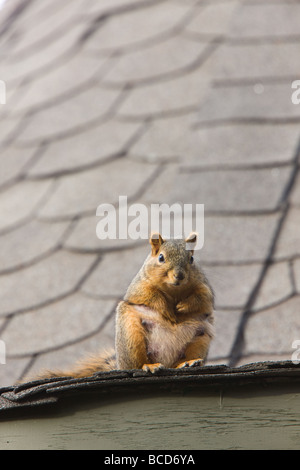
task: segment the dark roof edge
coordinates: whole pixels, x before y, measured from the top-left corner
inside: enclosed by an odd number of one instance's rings
[[[127,390],[136,392],[137,388],[142,388],[150,385],[158,390],[167,386],[172,387],[181,387],[187,384],[194,387],[198,390],[210,386],[227,387],[232,385],[239,386],[246,386],[250,384],[295,383],[300,383],[300,364],[295,364],[291,361],[278,362],[260,362],[248,364],[235,368],[231,368],[225,365],[209,366],[181,369],[161,369],[155,374],[138,370],[102,372],[86,378],[72,379],[64,377],[33,381],[15,386],[0,388],[0,412],[20,408],[35,407],[42,405],[54,404],[63,398],[81,396],[93,391],[102,392],[115,392]]]

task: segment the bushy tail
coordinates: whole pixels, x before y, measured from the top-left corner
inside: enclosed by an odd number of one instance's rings
[[[44,379],[60,377],[65,377],[80,378],[89,377],[98,372],[110,371],[116,369],[116,355],[114,349],[110,350],[104,351],[97,355],[92,355],[85,358],[77,362],[72,369],[64,371],[65,370],[43,370],[41,373],[34,377],[34,379]]]

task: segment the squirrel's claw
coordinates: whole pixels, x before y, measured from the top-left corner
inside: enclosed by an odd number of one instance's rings
[[[203,360],[201,358],[197,358],[199,359],[189,360],[179,364],[176,368],[180,368],[195,367],[203,365]]]
[[[164,368],[164,366],[160,363],[155,363],[153,364],[144,364],[142,368],[142,370],[143,370],[147,372],[152,372],[150,373],[154,374],[158,371]]]

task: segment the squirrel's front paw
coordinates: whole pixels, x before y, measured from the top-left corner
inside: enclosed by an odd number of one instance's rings
[[[178,304],[177,302],[176,308],[177,312],[182,313],[186,312],[188,309],[187,304],[184,302],[179,302]]]
[[[203,360],[199,358],[198,359],[190,360],[184,362],[179,364],[176,368],[180,368],[195,367],[203,365]]]
[[[147,372],[152,372],[150,373],[154,374],[158,371],[164,368],[164,366],[160,363],[155,363],[153,364],[144,364],[142,368],[142,370],[143,370]]]

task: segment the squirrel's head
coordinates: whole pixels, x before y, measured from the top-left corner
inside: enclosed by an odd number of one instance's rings
[[[193,256],[194,250],[197,240],[197,233],[192,233],[186,240],[180,239],[164,240],[159,233],[153,233],[150,238],[151,250],[151,254],[149,255],[147,265],[149,274],[152,280],[156,280],[157,284],[162,285],[164,284],[170,287],[175,287],[182,286],[188,282],[189,282],[191,274],[194,268],[193,264],[194,260]]]

